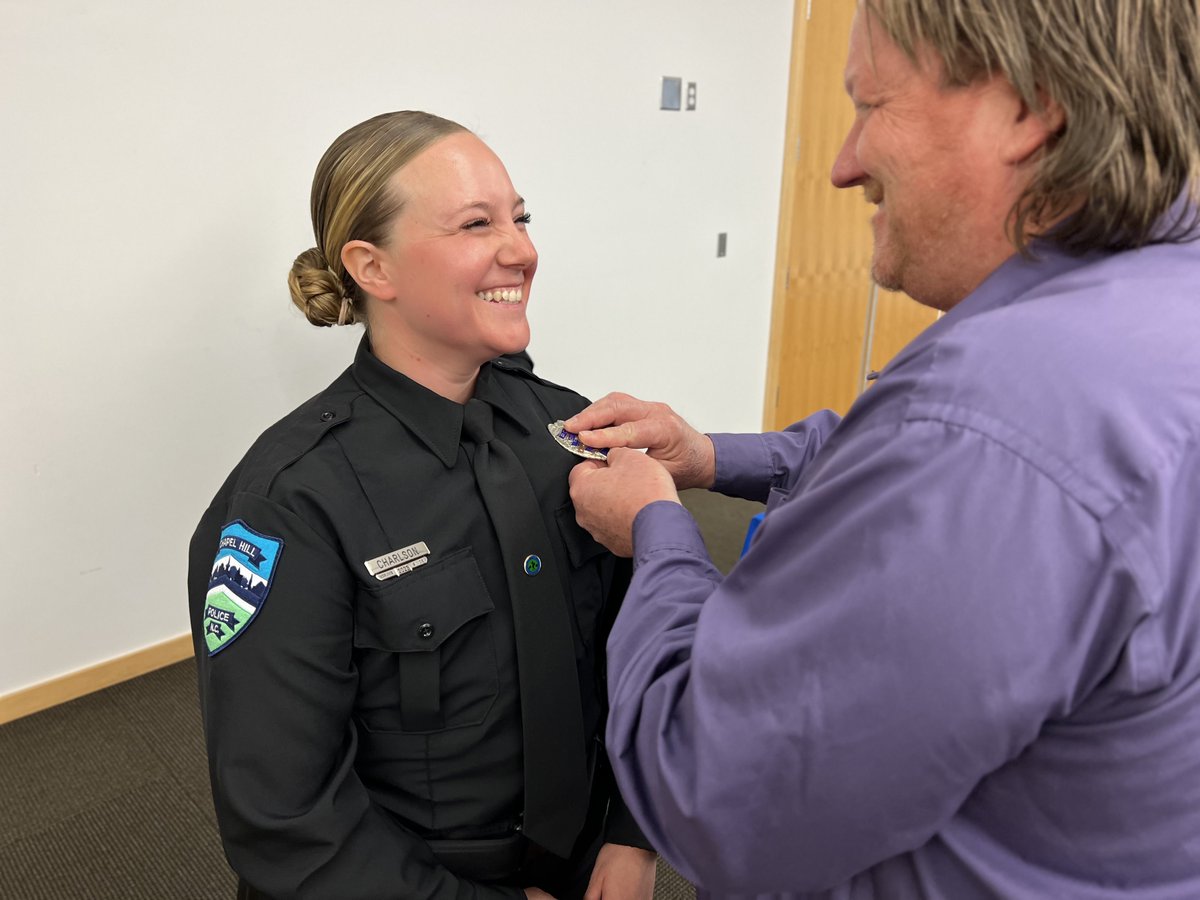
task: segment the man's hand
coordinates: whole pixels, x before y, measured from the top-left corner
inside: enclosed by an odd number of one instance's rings
[[[569,473],[570,494],[579,524],[599,542],[619,556],[632,556],[632,521],[644,506],[659,499],[680,502],[671,477],[662,464],[635,450],[615,448],[609,454],[607,465],[590,460],[580,463]]]
[[[652,852],[618,844],[605,844],[600,848],[584,900],[650,900],[654,890],[656,855]]]
[[[556,900],[553,896],[542,890],[535,887],[525,888],[524,890],[527,900]]]
[[[677,488],[711,488],[715,477],[715,458],[711,439],[695,430],[667,405],[643,401],[626,394],[612,392],[564,422],[567,429],[578,434],[582,442],[590,446],[602,448],[624,447],[647,448],[647,455],[661,462],[672,477]]]

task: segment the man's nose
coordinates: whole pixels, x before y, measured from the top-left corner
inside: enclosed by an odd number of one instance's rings
[[[857,146],[860,127],[857,121],[849,131],[834,162],[831,174],[831,181],[837,188],[848,188],[860,185],[866,180],[867,176],[860,165],[857,154]]]

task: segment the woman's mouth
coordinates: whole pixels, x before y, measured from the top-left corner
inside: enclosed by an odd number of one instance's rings
[[[514,287],[482,291],[476,292],[476,296],[480,299],[492,303],[519,304],[523,298],[523,291],[521,287]]]

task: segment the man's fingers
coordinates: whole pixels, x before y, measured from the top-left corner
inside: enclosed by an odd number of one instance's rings
[[[614,424],[620,424],[645,415],[644,408],[649,405],[627,394],[616,392],[607,395],[565,421],[567,430],[577,433],[583,430],[601,429]]]
[[[572,468],[568,477],[569,485],[573,486],[581,478],[585,477],[594,470],[604,468],[604,464],[593,460],[584,460]]]
[[[643,457],[645,455],[636,450],[620,447],[615,447],[609,454],[608,467],[621,467],[629,460]]]
[[[600,429],[579,432],[580,438],[587,445],[608,448],[614,447],[647,448],[651,450],[669,450],[678,438],[676,422],[667,409],[667,415],[654,415]],[[656,405],[645,404],[647,412],[656,411]]]
[[[647,445],[641,443],[643,432],[642,423],[626,422],[626,423],[595,429],[585,429],[578,433],[582,442],[589,446],[603,448],[626,447],[643,447]]]

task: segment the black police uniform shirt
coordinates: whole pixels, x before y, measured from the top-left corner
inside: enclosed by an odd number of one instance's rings
[[[351,367],[328,388],[263,433],[219,491],[192,538],[189,567],[190,608],[216,813],[225,850],[234,870],[266,895],[352,898],[524,896],[520,891],[461,880],[436,860],[425,839],[491,837],[511,829],[523,813],[522,739],[513,620],[500,551],[461,440],[463,407],[420,386],[373,357],[365,338]],[[568,472],[579,460],[557,445],[545,425],[576,413],[587,401],[516,366],[497,360],[482,367],[474,395],[494,406],[494,432],[516,453],[534,487],[561,571],[569,574],[571,617],[589,758],[603,754],[603,641],[629,572],[577,525],[568,496]],[[409,719],[397,666],[434,647],[439,650],[440,723]],[[613,789],[604,840],[648,848]],[[400,550],[376,567],[399,563],[396,575],[379,581],[366,564]]]

